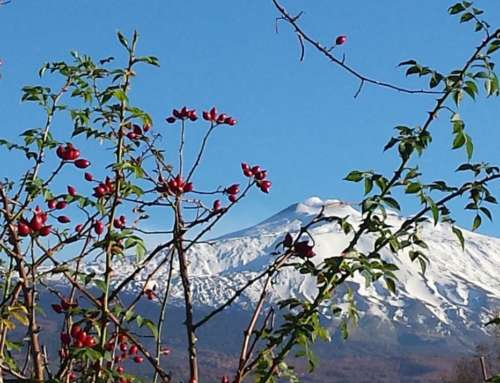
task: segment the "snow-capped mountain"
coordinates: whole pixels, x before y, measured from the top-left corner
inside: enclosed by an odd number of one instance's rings
[[[484,321],[500,309],[500,240],[464,230],[465,246],[463,251],[449,224],[434,225],[430,220],[421,225],[421,235],[430,247],[426,253],[430,261],[426,272],[423,276],[419,265],[411,261],[407,254],[396,256],[389,251],[382,252],[383,257],[398,266],[398,295],[392,295],[387,291],[383,282],[378,282],[366,288],[363,276],[356,276],[350,284],[354,289],[362,317],[375,319],[378,323],[415,329],[428,334],[450,334],[482,331]],[[193,299],[197,305],[214,307],[221,304],[249,279],[261,272],[273,259],[272,252],[287,232],[297,232],[301,225],[308,223],[324,205],[326,215],[349,216],[349,221],[355,225],[360,222],[361,214],[350,205],[337,200],[325,200],[314,197],[302,203],[294,204],[257,225],[216,239],[209,244],[198,244],[189,254],[190,272],[193,277]],[[316,263],[327,257],[339,255],[351,238],[344,235],[336,223],[324,223],[313,227],[310,231],[315,240]],[[269,298],[274,301],[294,296],[313,297],[316,290],[314,281],[289,268],[277,276]],[[260,284],[251,286],[233,305],[246,308],[255,302],[260,292]],[[144,269],[130,288],[142,289],[145,278],[161,260],[162,256]],[[174,275],[171,293],[174,302],[182,303],[182,288],[178,276]],[[125,259],[114,265],[117,273],[127,273],[137,266]],[[167,278],[168,267],[164,267],[153,280],[161,289]],[[405,219],[391,211],[387,222],[397,228]],[[372,249],[373,237],[364,237],[359,243],[360,251]],[[88,270],[102,270],[102,265],[90,264]]]

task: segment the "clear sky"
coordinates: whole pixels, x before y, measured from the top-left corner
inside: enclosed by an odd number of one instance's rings
[[[0,136],[15,137],[18,133],[41,124],[40,115],[34,107],[20,102],[20,87],[38,82],[36,71],[44,62],[69,58],[68,51],[75,50],[100,58],[108,56],[124,57],[114,35],[119,30],[128,35],[135,29],[140,33],[139,53],[157,55],[162,68],[140,68],[133,90],[134,101],[153,115],[156,129],[174,129],[162,123],[172,108],[185,105],[202,110],[214,105],[238,119],[239,125],[216,134],[209,151],[209,160],[204,164],[205,182],[216,186],[226,180],[240,180],[239,162],[259,163],[269,170],[273,188],[268,197],[257,191],[225,220],[216,234],[250,225],[291,204],[313,196],[359,202],[362,196],[360,186],[343,182],[342,178],[351,169],[372,169],[388,173],[396,162],[395,155],[381,152],[396,125],[419,125],[435,102],[433,96],[407,95],[367,85],[357,99],[352,98],[360,83],[311,49],[307,49],[304,63],[299,62],[298,41],[285,24],[276,35],[274,21],[277,14],[270,0],[216,0],[212,1],[168,0],[129,1],[103,0],[14,0],[0,9],[0,56],[4,61],[0,83]],[[460,25],[456,19],[447,15],[448,1],[386,1],[281,0],[291,12],[306,11],[301,21],[308,32],[326,44],[342,33],[349,37],[338,53],[345,53],[347,62],[368,76],[405,86],[419,88],[425,84],[415,79],[406,79],[396,64],[410,58],[445,72],[461,66],[482,37],[472,31],[472,25]],[[474,103],[467,99],[461,111],[476,147],[474,158],[500,164],[499,98]],[[430,151],[420,161],[427,180],[447,178],[459,182],[453,171],[465,158],[463,151],[451,153],[451,128],[446,114],[431,127],[435,135]],[[500,8],[494,0],[476,3],[487,11],[486,17],[495,27],[500,20]],[[16,174],[21,169],[1,151],[0,176]],[[496,222],[484,225],[480,232],[500,236],[500,230]],[[470,217],[461,212],[455,216],[462,226],[470,227]],[[415,205],[407,202],[403,213],[411,213]]]

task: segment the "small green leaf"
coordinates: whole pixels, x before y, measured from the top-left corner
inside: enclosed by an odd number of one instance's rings
[[[363,177],[362,173],[358,171],[352,171],[343,179],[345,180],[353,182],[359,182]]]
[[[462,231],[458,228],[454,226],[452,228],[453,233],[455,234],[459,241],[463,250],[465,249],[465,242],[464,237]]]
[[[473,221],[472,230],[473,231],[475,231],[481,224],[482,220],[480,214],[476,215]]]
[[[421,190],[421,186],[420,183],[416,182],[412,183],[409,183],[407,186],[405,191],[407,194],[411,194],[419,192]]]

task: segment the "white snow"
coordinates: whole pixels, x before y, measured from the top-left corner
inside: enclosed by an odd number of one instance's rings
[[[421,234],[430,248],[425,252],[430,261],[426,274],[422,276],[419,264],[412,263],[406,252],[396,256],[387,250],[382,252],[383,257],[397,265],[400,270],[395,272],[400,282],[397,286],[399,291],[396,297],[388,293],[383,282],[378,282],[366,289],[364,278],[358,275],[353,280],[358,298],[362,298],[369,307],[365,312],[385,320],[389,318],[404,323],[436,323],[436,329],[445,333],[456,327],[481,327],[481,321],[500,307],[500,240],[463,230],[466,243],[464,252],[449,225],[426,222],[421,225]],[[230,296],[249,279],[261,272],[274,259],[271,254],[286,232],[297,232],[300,226],[308,222],[324,207],[326,215],[349,216],[349,222],[356,226],[362,217],[359,212],[348,204],[338,200],[322,200],[316,196],[291,206],[257,225],[216,239],[210,244],[198,244],[189,254],[190,272],[193,277],[193,297],[196,303],[216,307]],[[278,300],[294,296],[300,296],[312,299],[316,291],[315,281],[287,268],[275,279],[269,299]],[[345,236],[333,222],[315,226],[311,231],[316,243],[315,249],[317,256],[313,261],[318,262],[328,257],[338,256],[351,238]],[[258,299],[261,285],[257,284],[250,287],[235,304],[246,307]],[[164,257],[163,255],[146,267],[140,274],[131,288],[142,288],[142,281]],[[115,265],[116,272],[124,275],[136,267],[125,259]],[[180,302],[182,295],[182,288],[178,276],[174,276],[171,295]],[[369,251],[373,245],[373,239],[365,236],[359,243],[359,251]],[[395,212],[390,212],[388,222],[396,228],[405,220]],[[154,279],[160,289],[167,279],[167,269],[165,266]],[[426,311],[413,314],[409,312],[416,303],[424,306]],[[87,267],[97,270],[101,267],[94,264]]]

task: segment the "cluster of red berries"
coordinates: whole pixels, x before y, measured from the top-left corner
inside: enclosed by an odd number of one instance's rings
[[[76,348],[92,348],[96,345],[96,341],[94,337],[90,335],[77,324],[73,324],[70,331],[70,334],[66,333],[61,333],[60,338],[63,345],[68,346],[72,343],[72,346]],[[68,355],[65,355],[65,349],[60,349],[60,356],[63,358]]]
[[[70,302],[67,300],[63,298],[62,297],[59,304],[52,304],[51,306],[54,312],[58,313],[59,314],[66,312],[72,308],[76,308],[78,305],[75,303]]]
[[[37,206],[34,211],[32,218],[29,222],[23,218],[21,218],[17,225],[17,230],[19,235],[24,237],[32,234],[37,234],[42,236],[46,236],[50,234],[52,226],[50,225],[46,225],[48,218],[48,213],[44,212]]]
[[[244,175],[248,177],[253,177],[256,181],[257,185],[263,193],[268,193],[272,185],[271,181],[266,179],[267,175],[267,171],[262,169],[258,165],[251,167],[247,163],[242,163],[241,165]]]
[[[129,127],[130,131],[126,134],[127,138],[133,141],[135,141],[141,138],[144,134],[145,131],[146,133],[149,129],[149,125],[145,125],[142,129],[138,124],[134,124]]]
[[[218,124],[226,124],[232,126],[233,126],[238,122],[233,118],[223,113],[218,114],[218,113],[215,107],[213,107],[208,111],[204,111],[202,115],[204,120],[212,122]]]
[[[193,184],[190,182],[186,182],[180,174],[172,178],[165,182],[161,176],[158,180],[160,184],[157,188],[157,191],[164,193],[168,193],[174,195],[180,195],[184,193],[191,192],[193,189]]]
[[[133,361],[138,364],[143,363],[143,356],[138,355],[139,349],[135,344],[128,345],[127,338],[125,334],[119,332],[117,341],[116,343],[116,338],[114,335],[105,345],[105,349],[111,352],[115,351],[116,345],[118,348],[121,353],[114,356],[114,363],[120,363],[124,361],[130,357],[133,357]],[[117,373],[121,375],[124,371],[124,368],[122,366],[118,365],[116,369]]]
[[[94,194],[93,192],[94,197],[98,198],[102,198],[113,193],[115,190],[115,185],[113,181],[108,177],[106,177],[105,181],[98,184],[98,186],[94,187]],[[90,173],[86,173],[85,178],[86,180],[90,180],[90,181],[94,178],[92,177],[87,177],[87,174],[91,176],[91,174]]]
[[[122,215],[118,218],[115,218],[113,221],[113,226],[117,229],[122,229],[125,227],[126,221],[126,217]]]
[[[90,166],[90,162],[85,159],[79,159],[80,155],[80,151],[76,148],[70,143],[66,144],[68,145],[63,146],[59,146],[56,151],[57,156],[64,161],[74,161],[74,163],[77,168],[84,169]]]
[[[229,201],[233,203],[237,201],[238,198],[237,195],[240,191],[239,184],[233,184],[225,189],[224,191],[228,196]]]
[[[192,121],[196,121],[198,118],[197,113],[196,115],[196,110],[192,109],[188,109],[185,105],[180,111],[176,109],[174,109],[173,108],[172,115],[165,119],[169,123],[175,123],[177,119],[181,120],[185,120],[188,119]]]

